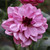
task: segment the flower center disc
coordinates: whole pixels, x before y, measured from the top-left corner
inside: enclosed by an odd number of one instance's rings
[[[23,19],[22,23],[26,26],[32,25],[31,24],[32,19],[30,19],[26,17],[24,18]]]

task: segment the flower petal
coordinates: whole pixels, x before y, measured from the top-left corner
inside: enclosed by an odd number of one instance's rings
[[[36,15],[41,15],[42,13],[41,14],[41,9],[39,9],[36,11]]]
[[[16,32],[19,30],[20,24],[15,25],[17,24],[12,24],[11,26],[10,24],[10,29],[11,31]]]
[[[21,24],[21,31],[23,31],[27,30],[27,26],[24,26],[24,24]]]
[[[8,35],[12,36],[13,34],[13,33],[7,30],[4,32]]]
[[[37,29],[34,27],[29,27],[28,30],[29,28],[29,33],[33,36],[37,36],[38,34]]]
[[[42,26],[37,28],[38,32],[38,34],[43,34],[45,31],[45,27]]]
[[[7,30],[11,30],[9,28],[10,25],[14,23],[13,19],[11,18],[7,20],[6,20],[2,23],[2,27]]]
[[[22,17],[19,13],[15,12],[13,14],[13,18],[16,24],[17,24],[17,23],[22,21]]]
[[[8,12],[8,16],[9,18],[13,18],[13,14],[14,10],[16,13],[18,11],[18,7],[8,7],[7,12]]]
[[[35,13],[36,17],[35,16],[34,21],[42,23],[40,22],[44,23],[42,21],[43,15],[42,14],[36,15]]]
[[[27,40],[23,33],[19,33],[19,38],[23,41],[21,42],[25,42]]]
[[[13,35],[18,41],[19,39],[19,33],[13,33]]]
[[[21,43],[22,48],[23,47],[27,47],[26,46],[24,43]]]
[[[21,41],[14,38],[13,39],[16,44],[20,44],[21,42]]]
[[[24,32],[25,37],[28,38],[29,38],[31,34],[30,33],[28,29]]]
[[[23,44],[27,45],[30,45],[32,42],[32,40],[28,39],[30,40],[28,40]]]
[[[14,17],[13,16],[14,7],[8,7],[7,11],[8,13],[8,17],[10,18]]]
[[[33,25],[33,26],[38,27],[42,26],[43,23],[38,22],[34,24]]]
[[[32,42],[33,41],[29,39],[29,41],[28,39],[25,43],[21,43],[22,48],[23,47],[26,47],[30,45]]]
[[[33,41],[37,42],[37,37],[30,36],[30,37]]]
[[[42,34],[38,34],[37,39],[41,39],[43,35]]]
[[[48,28],[48,24],[46,22],[44,25],[45,30],[46,29]]]

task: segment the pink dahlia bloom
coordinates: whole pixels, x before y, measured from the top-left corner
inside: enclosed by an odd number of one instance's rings
[[[37,40],[42,38],[43,34],[43,32],[44,34],[46,30],[48,27],[47,20],[44,16],[43,18],[43,14],[42,14],[40,9],[38,9],[34,6],[33,6],[30,4],[26,4],[26,5],[21,6],[23,7],[8,7],[8,11],[7,9],[8,13],[8,19],[2,23],[2,27],[6,30],[5,33],[11,36],[13,36],[14,42],[17,44],[21,44],[22,47],[26,47],[30,45],[32,42],[33,41],[37,42]]]
[[[43,0],[19,0],[23,3],[22,4],[32,3],[31,4],[36,6],[37,5],[40,3],[43,3],[45,1]]]

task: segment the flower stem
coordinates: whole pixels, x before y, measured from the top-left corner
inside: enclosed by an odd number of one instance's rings
[[[13,40],[12,38],[12,40],[13,46],[15,50],[17,50],[17,48]]]
[[[30,46],[29,45],[29,50],[31,50]]]
[[[26,50],[26,48],[22,48],[21,46],[21,50]]]
[[[29,47],[28,46],[29,50],[35,50],[35,46],[36,42],[32,42],[32,43]]]

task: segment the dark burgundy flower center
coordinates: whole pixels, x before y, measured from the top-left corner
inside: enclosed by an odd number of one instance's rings
[[[23,19],[22,23],[27,26],[31,25],[31,23],[32,19],[30,19],[26,17],[24,18]]]

